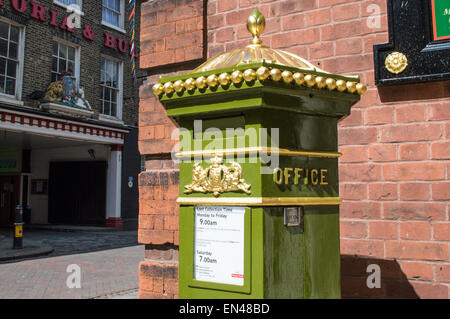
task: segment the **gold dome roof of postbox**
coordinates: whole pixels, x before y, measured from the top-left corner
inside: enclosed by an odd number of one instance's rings
[[[217,69],[228,68],[251,63],[265,62],[285,66],[325,73],[329,73],[318,68],[306,60],[294,54],[280,50],[273,49],[263,45],[260,36],[265,28],[265,18],[256,8],[247,19],[247,28],[253,37],[252,43],[244,48],[238,49],[220,54],[204,63],[194,70],[191,73],[203,72]]]
[[[251,44],[242,49],[238,49],[228,52],[223,53],[207,61],[191,72],[194,73],[208,71],[217,69],[228,68],[250,63],[265,62],[291,67],[299,68],[304,70],[308,70],[325,73],[329,73],[318,68],[304,59],[291,53],[280,50],[273,49],[259,44]]]

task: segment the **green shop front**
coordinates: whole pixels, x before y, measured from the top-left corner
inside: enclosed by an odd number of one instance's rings
[[[337,122],[349,115],[351,106],[357,102],[366,89],[357,77],[348,77],[331,74],[319,69],[307,61],[290,53],[271,49],[263,45],[259,37],[265,26],[265,19],[256,9],[249,17],[247,26],[253,37],[251,44],[244,48],[222,54],[206,62],[188,74],[163,78],[152,88],[169,115],[180,127],[180,149],[176,156],[180,163],[180,187],[178,200],[180,217],[179,298],[340,298],[339,197]]]

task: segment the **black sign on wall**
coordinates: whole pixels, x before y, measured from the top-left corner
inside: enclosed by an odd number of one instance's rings
[[[375,81],[377,85],[388,85],[408,83],[416,83],[428,81],[436,81],[450,79],[450,0],[416,0],[412,1],[400,0],[387,0],[387,9],[389,29],[389,43],[374,45]]]

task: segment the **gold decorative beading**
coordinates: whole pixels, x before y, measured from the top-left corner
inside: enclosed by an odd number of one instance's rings
[[[244,71],[243,76],[243,77],[246,82],[250,82],[256,79],[256,72],[252,69],[248,69]]]
[[[317,88],[321,89],[325,87],[326,85],[326,78],[325,78],[321,76],[317,76],[315,79],[316,84]]]
[[[185,82],[184,82],[186,90],[190,91],[194,90],[196,86],[196,81],[192,78],[187,79]]]
[[[231,76],[231,77],[233,83],[238,84],[242,82],[243,78],[243,73],[240,71],[234,71]]]
[[[283,71],[281,75],[283,79],[283,82],[287,83],[285,84],[290,84],[293,80],[293,75],[291,71],[286,70],[284,71]]]
[[[172,82],[168,82],[164,84],[164,91],[167,95],[168,94],[172,93],[174,89],[173,84]]]
[[[279,69],[275,68],[274,68],[270,70],[270,76],[272,80],[276,82],[280,81],[282,77],[282,73]]]
[[[220,74],[218,78],[219,83],[223,86],[227,86],[229,84],[231,80],[231,76],[229,74],[225,72],[225,73]]]
[[[207,81],[205,77],[204,76],[200,76],[202,77],[197,78],[195,82],[196,83],[196,87],[200,89],[206,88],[207,84]]]
[[[328,90],[332,91],[336,89],[337,85],[336,84],[336,80],[332,78],[327,78],[325,82],[328,89]]]
[[[182,92],[184,89],[185,84],[184,83],[182,80],[177,80],[173,85],[175,91],[178,92]]]
[[[294,73],[293,77],[297,85],[301,85],[300,86],[304,84],[305,83],[304,74],[302,73],[297,72],[295,73]]]
[[[310,74],[309,74],[305,76],[305,81],[307,86],[310,87],[314,87],[316,83],[315,80],[315,76]]]
[[[213,74],[207,77],[207,85],[210,87],[216,87],[218,84],[219,83],[218,78],[215,74]]]
[[[340,92],[344,92],[347,88],[346,83],[346,81],[340,79],[336,81],[337,90]]]
[[[330,91],[337,90],[340,92],[363,95],[368,90],[364,84],[353,81],[347,81],[340,79],[337,80],[333,78],[320,75],[308,74],[297,72],[293,73],[288,70],[281,70],[277,68],[270,68],[263,66],[256,70],[252,69],[248,69],[243,72],[238,70],[230,74],[225,72],[218,75],[212,74],[207,77],[201,76],[195,79],[190,77],[184,81],[179,79],[174,83],[169,81],[163,84],[158,83],[153,86],[153,93],[157,96],[164,94],[170,95],[174,92],[181,93],[186,90],[191,92],[196,89],[205,89],[209,87],[214,88],[220,86],[227,89],[230,84],[239,85],[243,82],[261,81],[265,81],[282,82],[288,84],[294,84],[298,86],[305,86],[310,88],[325,89]]]
[[[267,79],[270,75],[270,71],[267,67],[261,66],[263,67],[258,68],[256,72],[257,78],[261,81],[263,81]]]
[[[214,156],[211,160],[211,165],[204,170],[199,163],[195,163],[192,172],[192,183],[185,186],[184,194],[189,194],[194,192],[207,193],[213,193],[217,198],[221,193],[234,191],[239,192],[243,192],[249,195],[251,194],[250,189],[251,185],[246,183],[244,179],[242,179],[242,170],[241,165],[235,162],[231,162],[229,167],[223,165],[223,158],[220,156]]]

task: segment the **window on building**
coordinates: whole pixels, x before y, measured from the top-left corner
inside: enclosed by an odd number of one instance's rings
[[[122,63],[118,61],[114,61],[106,58],[102,58],[101,65],[101,95],[100,99],[101,103],[101,112],[102,114],[118,118],[121,118],[122,108],[122,75],[123,77]]]
[[[106,25],[116,27],[122,29],[124,28],[124,10],[125,12],[124,0],[102,0],[102,23]]]
[[[61,43],[57,41],[53,41],[52,65],[51,78],[51,83],[58,80],[67,72],[71,72],[73,77],[75,78],[75,82],[78,83],[78,70],[79,66],[78,59],[78,48],[76,47]]]
[[[20,78],[22,59],[21,47],[22,29],[15,25],[0,20],[0,93],[10,95],[17,96],[18,91],[18,87],[20,84]]]
[[[54,0],[54,3],[63,5],[67,6],[72,5],[78,5],[81,9],[82,1],[83,0]]]

